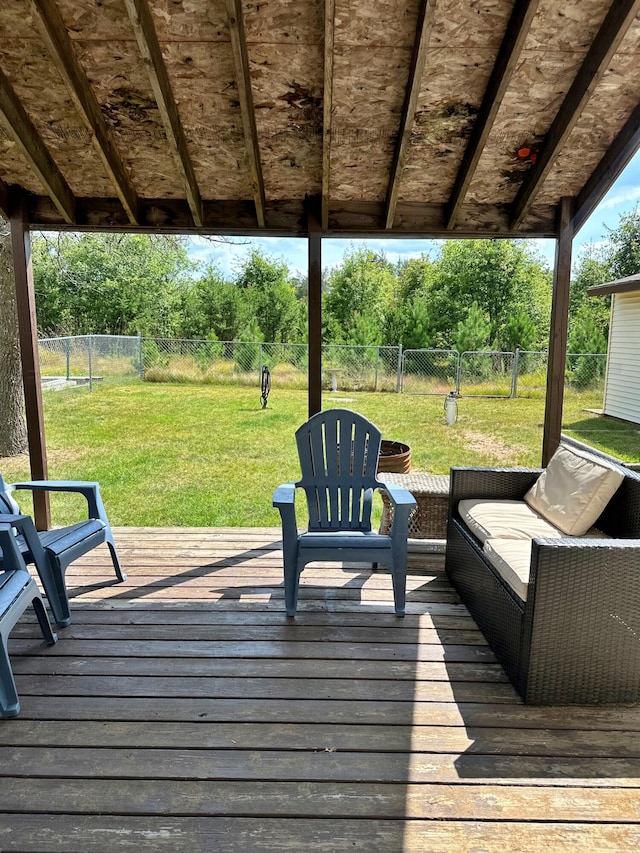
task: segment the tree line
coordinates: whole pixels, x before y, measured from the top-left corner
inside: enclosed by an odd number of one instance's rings
[[[189,259],[187,238],[161,236],[89,233],[81,234],[33,235],[35,291],[40,335],[137,334],[147,337],[299,343],[307,340],[307,277],[294,274],[283,260],[251,247],[232,276],[225,276],[214,264],[203,267]],[[323,334],[325,343],[364,345],[401,345],[405,348],[452,348],[460,351],[481,350],[545,349],[548,343],[552,271],[534,245],[523,240],[454,240],[443,243],[433,257],[426,254],[393,264],[382,252],[351,245],[341,264],[323,273]],[[605,352],[609,317],[608,300],[587,298],[587,287],[638,271],[640,262],[640,213],[625,214],[604,248],[591,248],[577,260],[571,288],[569,347],[570,352]]]

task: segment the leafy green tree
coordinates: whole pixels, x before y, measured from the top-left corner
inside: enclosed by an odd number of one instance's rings
[[[40,329],[45,333],[82,334],[139,334],[158,337],[173,336],[177,326],[181,291],[186,285],[192,268],[183,238],[171,236],[87,233],[83,234],[60,234],[53,240],[43,235],[34,235],[34,280]]]
[[[608,334],[611,296],[593,298],[587,295],[587,290],[591,287],[602,284],[612,279],[611,265],[606,256],[606,250],[590,247],[579,259],[576,266],[570,289],[569,328],[570,334],[576,323],[582,324],[587,317],[591,318],[602,335],[606,338]]]
[[[569,353],[606,353],[607,349],[607,339],[599,327],[594,317],[585,309],[574,318],[569,333],[567,347]]]
[[[394,346],[400,344],[407,348],[421,348],[429,345],[428,302],[428,291],[433,280],[434,266],[427,255],[423,254],[418,258],[414,258],[398,263],[395,269],[396,281],[392,299],[386,310],[383,323],[383,340],[385,344]]]
[[[209,266],[203,276],[199,279],[184,293],[181,314],[181,336],[188,338],[208,339],[212,332],[219,341],[234,341],[250,322],[251,310],[243,292],[234,283],[226,281],[215,266]]]
[[[489,340],[498,345],[502,342],[505,327],[514,313],[526,312],[533,321],[536,332],[536,344],[546,342],[550,315],[551,272],[534,250],[523,241],[491,240],[463,240],[444,243],[440,257],[436,263],[436,275],[429,292],[429,305],[433,337],[450,343],[455,337],[459,322],[464,321],[471,306],[475,301],[490,324]]]
[[[380,327],[372,316],[359,314],[355,317],[355,321],[350,330],[346,343],[350,345],[363,346],[379,346],[381,339]]]
[[[465,319],[458,322],[454,345],[459,352],[479,351],[487,347],[491,330],[491,325],[490,321],[479,306],[477,302],[473,302],[468,311]]]
[[[334,337],[329,339],[337,343],[352,341],[356,327],[366,323],[368,329],[376,328],[377,333],[372,343],[381,344],[384,319],[392,299],[397,280],[392,265],[382,254],[366,249],[352,249],[345,257],[342,264],[330,272],[328,284],[329,289],[324,301],[324,308],[326,315],[325,327]]]
[[[409,304],[404,314],[402,331],[398,339],[402,344],[404,348],[411,349],[415,349],[426,348],[430,346],[430,320],[425,300],[417,295]]]
[[[514,351],[518,347],[523,350],[532,350],[536,345],[537,331],[534,322],[526,311],[520,310],[509,317],[503,327],[500,344],[500,348],[504,351]]]
[[[275,342],[290,342],[299,326],[301,305],[296,296],[296,290],[290,279],[289,269],[286,263],[274,259],[257,249],[252,249],[242,264],[234,284],[242,291],[251,315],[256,319],[264,340]]]
[[[419,294],[423,295],[427,294],[435,278],[436,268],[429,256],[423,253],[417,258],[411,258],[398,264],[396,269],[396,273],[398,281],[397,288],[399,298],[403,301],[409,301]]]
[[[618,227],[611,231],[609,238],[609,250],[606,255],[613,280],[640,273],[640,211],[637,206],[631,213],[621,215]]]

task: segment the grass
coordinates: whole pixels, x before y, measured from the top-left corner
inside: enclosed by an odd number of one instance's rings
[[[91,394],[86,387],[45,393],[44,400],[50,478],[98,480],[112,524],[119,526],[278,526],[280,517],[270,504],[274,486],[299,477],[294,431],[307,417],[306,391],[273,389],[266,409],[261,409],[259,388],[131,383],[121,385],[97,384]],[[447,474],[451,465],[534,466],[540,462],[544,404],[540,399],[507,399],[461,398],[457,423],[449,427],[444,422],[443,397],[341,392],[324,395],[323,406],[350,406],[378,424],[385,438],[402,441],[412,447],[412,469]],[[638,461],[639,428],[589,414],[585,409],[599,406],[599,400],[584,395],[566,396],[563,427],[568,434],[629,461]],[[78,518],[82,500],[52,496],[53,523],[65,523]],[[7,481],[29,478],[27,456],[1,460],[0,470]]]

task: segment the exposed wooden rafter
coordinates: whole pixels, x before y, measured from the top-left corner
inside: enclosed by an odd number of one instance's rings
[[[632,22],[640,10],[640,0],[618,0],[612,4],[547,134],[537,157],[536,164],[528,171],[512,205],[511,228],[515,229],[520,226],[545,178],[554,164],[565,142],[581,115],[592,94],[608,67],[614,54]]]
[[[256,211],[258,226],[264,229],[266,218],[266,201],[257,133],[251,83],[249,61],[244,26],[241,0],[226,0],[226,4],[239,100]]]
[[[138,197],[107,126],[89,81],[78,59],[60,12],[54,0],[31,0],[32,13],[49,51],[90,134],[92,143],[132,224],[138,222]]]
[[[580,229],[629,162],[640,146],[640,104],[633,111],[622,129],[598,164],[594,171],[576,199],[575,211],[573,225],[574,233]]]
[[[178,233],[203,233],[236,236],[262,235],[307,237],[307,227],[303,199],[271,201],[267,208],[268,225],[262,230],[257,225],[253,200],[207,200],[203,203],[204,221],[202,228],[194,227],[187,203],[182,199],[141,199],[140,226],[130,226],[118,200],[93,197],[77,198],[78,222],[75,228],[83,230],[170,231]],[[355,201],[338,203],[334,200],[332,204],[329,235],[357,238],[394,236],[424,238],[466,237],[484,238],[511,237],[507,211],[488,204],[465,204],[465,221],[449,232],[443,228],[444,204],[398,202],[394,227],[386,231],[383,226],[384,206],[382,202]],[[42,230],[64,230],[64,221],[48,197],[30,196],[29,221]],[[552,205],[537,205],[532,210],[523,234],[532,237],[556,237],[556,208]]]
[[[412,130],[425,66],[430,34],[433,22],[435,6],[434,0],[422,0],[419,13],[417,29],[403,108],[390,175],[385,204],[385,227],[390,230],[393,226],[400,185],[406,162],[406,158]]]
[[[41,136],[16,95],[10,82],[0,69],[0,120],[43,185],[66,223],[71,224],[75,222],[75,198],[63,175],[51,156]]]
[[[201,226],[203,218],[201,196],[184,132],[162,54],[160,46],[147,0],[124,0],[136,37],[141,54],[147,67],[151,84],[168,141],[184,186],[186,196],[195,226]]]
[[[484,147],[490,133],[513,74],[532,22],[539,4],[539,0],[524,0],[515,4],[469,140],[455,182],[447,207],[445,225],[448,230],[454,226],[461,206],[472,181]]]
[[[333,96],[334,50],[335,18],[335,0],[325,0],[324,37],[324,78],[323,101],[323,128],[322,151],[322,189],[321,212],[321,226],[325,232],[328,228],[330,191],[331,143]]]

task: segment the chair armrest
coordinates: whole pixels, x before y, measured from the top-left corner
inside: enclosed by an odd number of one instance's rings
[[[273,496],[273,505],[279,509],[281,518],[283,537],[283,547],[286,549],[293,548],[298,536],[295,506],[295,493],[296,487],[294,483],[286,483],[277,487]]]
[[[460,500],[468,498],[487,499],[500,499],[521,500],[542,473],[542,469],[466,467],[452,467],[450,473],[450,504],[453,509]]]
[[[280,508],[285,508],[290,505],[295,506],[295,490],[296,488],[294,483],[286,483],[277,487],[273,495],[273,506]]]
[[[71,493],[78,493],[84,496],[88,505],[88,518],[93,519],[98,518],[108,523],[106,512],[101,497],[99,484],[95,482],[52,480],[40,480],[38,481],[23,481],[11,484],[9,489],[20,490],[41,491]]]
[[[0,513],[0,523],[4,523],[9,524],[22,536],[37,567],[40,568],[46,560],[46,555],[32,519],[29,515],[17,514]]]
[[[638,700],[638,672],[640,668],[640,610],[637,605],[637,580],[640,575],[640,539],[534,540],[521,646],[527,680],[528,701],[547,704],[628,702]]]
[[[536,608],[541,606],[565,608],[569,610],[591,609],[598,606],[598,598],[606,597],[615,603],[615,607],[629,607],[636,613],[635,597],[629,594],[635,588],[640,572],[640,539],[599,539],[588,537],[564,537],[560,539],[533,539],[529,583],[529,598],[536,601]],[[636,620],[640,620],[640,611]]]
[[[383,481],[382,486],[387,493],[393,510],[391,527],[389,534],[395,542],[398,536],[403,544],[402,548],[406,548],[406,543],[408,532],[409,517],[416,504],[416,499],[406,488],[398,484]]]
[[[382,487],[386,491],[393,506],[394,510],[399,507],[408,507],[412,510],[416,505],[416,499],[405,487],[395,483],[382,481]]]

